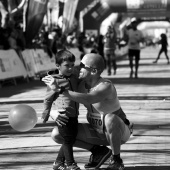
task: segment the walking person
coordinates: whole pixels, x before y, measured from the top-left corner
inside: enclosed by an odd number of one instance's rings
[[[116,32],[114,28],[110,26],[108,26],[108,29],[106,34],[104,38],[105,38],[104,41],[104,55],[106,63],[107,71],[108,75],[111,75],[112,66],[113,67],[114,73],[113,72],[114,76],[116,74],[117,66],[116,61],[115,57],[116,58],[115,54],[116,44],[117,39]]]
[[[165,55],[167,60],[167,64],[169,64],[170,62],[169,61],[169,57],[167,53],[168,53],[168,43],[166,34],[163,34],[162,32],[161,36],[161,40],[157,42],[159,43],[157,44],[161,44],[161,48],[156,59],[153,63],[158,63],[156,62],[160,59],[160,55],[164,52]]]
[[[137,21],[133,21],[131,24],[131,29],[129,29],[127,33],[128,45],[128,54],[129,60],[130,72],[130,76],[128,77],[133,78],[134,71],[133,68],[134,67],[133,60],[134,56],[135,58],[135,78],[138,78],[138,72],[140,56],[140,42],[143,42],[143,35],[141,31],[137,29]]]
[[[84,149],[89,150],[91,154],[89,161],[85,166],[86,169],[93,168],[98,168],[110,157],[111,157],[108,169],[123,170],[124,166],[123,161],[120,154],[121,150],[121,144],[125,143],[129,140],[131,132],[131,125],[120,105],[116,90],[114,86],[110,80],[105,79],[100,76],[105,67],[104,59],[99,54],[91,53],[85,55],[82,59],[80,64],[80,68],[79,79],[82,80],[79,86],[79,92],[75,92],[65,89],[65,90],[56,84],[55,78],[51,76],[44,76],[43,81],[53,90],[62,93],[66,97],[67,97],[71,100],[84,104],[87,109],[87,119],[88,123],[78,123],[78,132],[74,146]],[[68,121],[65,115],[56,115],[51,115],[58,125],[64,124]],[[57,143],[62,143],[63,139],[59,133],[57,126],[52,132],[52,136],[53,140]],[[111,146],[111,150],[107,147],[107,146]]]
[[[63,126],[58,126],[58,128],[59,132],[63,139],[62,146],[61,146],[57,157],[56,160],[53,165],[53,169],[56,170],[63,170],[67,168],[67,170],[80,170],[80,169],[77,165],[74,159],[73,152],[73,145],[76,139],[76,138],[78,131],[78,126],[79,104],[76,102],[72,101],[67,97],[65,97],[62,93],[53,91],[48,85],[47,88],[47,92],[44,101],[44,110],[42,116],[43,122],[45,123],[48,119],[50,115],[52,104],[55,104],[56,109],[54,114],[61,113],[61,114],[65,114],[69,118],[67,123]],[[56,62],[57,70],[48,72],[48,76],[49,75],[55,78],[57,85],[58,85],[63,88],[66,89],[73,91],[77,91],[79,79],[73,71],[74,69],[75,57],[70,51],[66,50],[60,50],[56,55]]]

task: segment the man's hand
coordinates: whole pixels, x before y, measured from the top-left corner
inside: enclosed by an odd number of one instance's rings
[[[55,78],[54,78],[50,75],[44,77],[43,76],[42,81],[47,85],[53,90],[57,92],[61,91],[60,90],[60,88],[57,84],[55,80]]]
[[[57,119],[55,121],[59,127],[60,126],[66,125],[66,123],[67,123],[69,118],[65,115],[67,114],[59,114]]]
[[[65,115],[67,114],[60,114],[56,109],[55,111],[51,111],[50,113],[50,117],[54,120],[55,120],[55,121],[58,126],[62,126],[67,124],[66,123],[68,122],[69,117],[67,116]]]

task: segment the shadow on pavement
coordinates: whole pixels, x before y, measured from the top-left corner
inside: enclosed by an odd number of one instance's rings
[[[10,83],[8,84],[9,83],[5,84],[1,89],[0,87],[0,95],[1,93],[0,97],[11,97],[9,96],[25,92],[29,90],[39,89],[40,88],[46,87],[46,85],[42,82],[38,80],[33,80],[27,83],[22,81],[21,82],[17,82],[19,83],[15,86]]]
[[[110,77],[107,79],[110,79],[113,83],[114,84],[126,84],[131,85],[138,84],[143,85],[141,84],[146,85],[169,85],[170,83],[170,78],[155,78],[151,77],[143,78],[142,77],[137,79],[133,78],[134,79],[126,78],[115,78]]]
[[[4,138],[6,137],[8,138],[10,134],[10,138],[12,134],[13,135],[16,137],[22,136],[22,137],[26,136],[24,137],[37,136],[46,136],[46,135],[47,132],[51,132],[55,125],[55,123],[54,122],[50,123],[42,124],[44,123],[37,123],[35,127],[32,129],[28,131],[24,132],[20,132],[13,129],[10,125],[8,121],[0,121],[0,127],[1,125],[0,134],[0,138]]]

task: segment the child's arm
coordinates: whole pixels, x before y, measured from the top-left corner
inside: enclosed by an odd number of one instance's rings
[[[47,86],[47,90],[46,95],[44,101],[44,110],[42,114],[43,123],[46,123],[47,122],[49,118],[52,105],[53,101],[58,97],[58,94],[52,90]]]

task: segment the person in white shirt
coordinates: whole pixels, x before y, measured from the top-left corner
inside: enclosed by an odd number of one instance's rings
[[[138,71],[140,56],[140,42],[144,41],[143,40],[143,35],[141,31],[137,29],[137,22],[135,21],[134,20],[131,24],[132,29],[129,29],[128,32],[128,47],[129,51],[128,49],[129,65],[131,70],[130,73],[130,78],[133,78],[134,71],[133,70],[133,57],[135,57],[135,78],[138,78]]]

